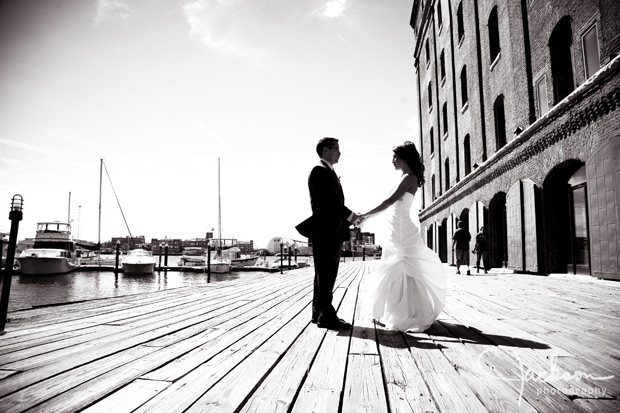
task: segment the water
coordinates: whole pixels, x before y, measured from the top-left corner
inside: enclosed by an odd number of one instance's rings
[[[74,271],[70,273],[55,275],[13,275],[11,283],[9,306],[9,312],[33,307],[112,297],[149,292],[181,287],[194,286],[208,286],[206,273],[168,271],[155,272],[151,275],[132,275],[120,273],[116,276],[113,271]],[[226,274],[211,274],[211,284],[226,280],[241,279],[246,278],[250,279],[260,273],[252,272],[233,272]]]

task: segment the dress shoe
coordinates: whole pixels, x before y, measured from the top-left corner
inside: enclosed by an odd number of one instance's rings
[[[352,326],[350,324],[337,319],[338,320],[326,321],[319,321],[317,324],[319,328],[324,328],[332,330],[346,330],[351,329]]]

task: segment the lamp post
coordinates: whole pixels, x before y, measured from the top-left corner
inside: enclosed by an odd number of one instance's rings
[[[160,243],[159,246],[159,270],[161,270],[161,265],[162,251],[164,244],[165,243]]]
[[[11,226],[6,261],[3,282],[2,292],[0,300],[0,333],[4,334],[4,330],[7,319],[8,306],[15,253],[19,223],[23,217],[22,208],[23,210],[23,197],[17,194],[12,197],[11,210],[9,214],[9,218],[11,221]]]
[[[212,240],[207,241],[207,258],[206,262],[207,278],[207,282],[210,283],[211,273],[210,262],[211,264],[211,252]]]
[[[281,274],[283,274],[283,243],[281,238],[280,247],[280,264]]]
[[[116,244],[116,248],[115,267],[115,274],[118,275],[119,267],[119,262],[120,248],[120,244],[121,246],[120,240],[117,240]]]

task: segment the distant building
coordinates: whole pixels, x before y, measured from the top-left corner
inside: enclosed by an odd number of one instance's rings
[[[512,1],[414,0],[411,21],[415,39],[414,62],[418,96],[420,151],[426,168],[420,219],[426,242],[444,262],[455,263],[450,241],[459,221],[463,221],[473,237],[483,225],[490,240],[490,256],[493,266],[534,273],[578,273],[607,278],[620,278],[620,100],[620,4],[618,0],[532,0]]]
[[[103,243],[103,247],[109,247],[115,250],[117,242],[119,242],[121,251],[127,251],[130,249],[134,248],[138,245],[142,245],[146,244],[144,236],[128,237],[112,237],[110,243]]]

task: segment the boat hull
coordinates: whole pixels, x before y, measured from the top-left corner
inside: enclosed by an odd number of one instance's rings
[[[17,260],[21,269],[21,273],[27,275],[49,275],[69,273],[79,266],[76,260],[63,257],[18,257]]]
[[[124,262],[122,265],[124,274],[152,274],[154,271],[155,263],[128,263]]]
[[[231,268],[231,264],[226,262],[219,263],[215,263],[211,262],[209,268],[210,272],[213,273],[226,273],[230,272]]]
[[[240,258],[232,259],[231,262],[232,266],[238,267],[239,266],[255,266],[257,261],[259,257],[257,256],[253,256],[255,257]]]

